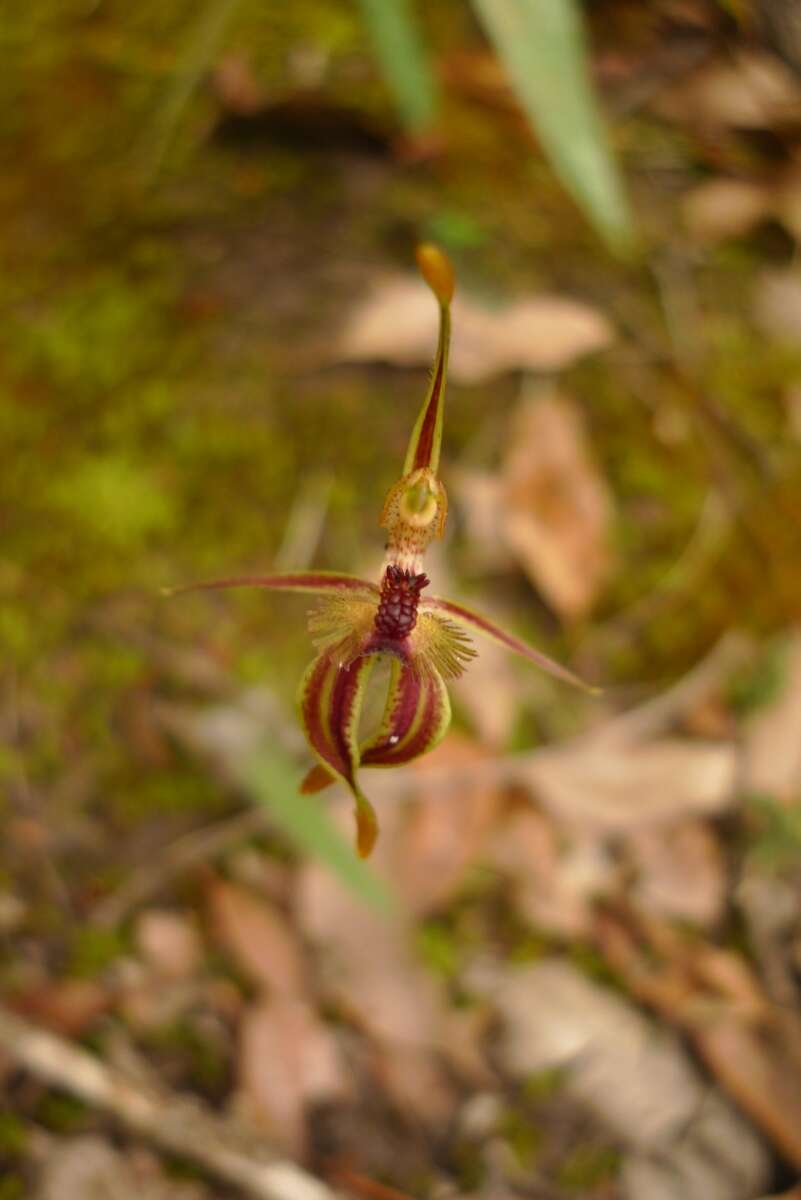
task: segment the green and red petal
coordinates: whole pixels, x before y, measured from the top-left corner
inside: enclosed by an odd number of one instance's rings
[[[393,657],[389,689],[383,719],[377,732],[360,747],[361,765],[386,768],[402,765],[428,752],[438,744],[448,729],[451,718],[450,700],[444,682],[435,668],[420,669],[419,664],[407,663]]]
[[[417,258],[419,269],[438,301],[440,313],[439,338],[431,382],[411,435],[403,471],[404,476],[421,468],[430,470],[435,476],[438,468],[442,435],[444,398],[450,338],[450,305],[454,287],[453,270],[446,256],[436,246],[425,244],[418,247]]]
[[[253,587],[286,592],[327,595],[345,595],[360,599],[376,600],[379,590],[375,584],[347,574],[323,571],[303,571],[277,574],[236,576],[180,586],[166,590],[166,594],[175,595],[198,590],[218,590],[245,587]]]
[[[450,724],[451,710],[448,694],[442,678],[435,669],[421,669],[419,664],[409,664],[393,656],[388,693],[382,720],[377,732],[359,747],[360,766],[388,768],[402,765],[432,750],[444,736]],[[301,790],[306,793],[318,792],[334,782],[335,776],[327,766],[318,764],[308,772],[301,785]]]
[[[596,695],[599,690],[586,683],[578,676],[539,650],[506,631],[485,617],[457,603],[438,597],[427,597],[421,604],[421,610],[443,613],[455,621],[468,628],[484,635],[524,658],[554,677]]]
[[[371,852],[377,836],[377,823],[374,811],[358,786],[356,772],[359,765],[358,726],[365,686],[373,664],[373,657],[359,657],[343,666],[337,662],[335,647],[320,654],[308,667],[301,681],[298,704],[302,726],[310,746],[324,767],[347,784],[354,798],[357,827],[357,845],[360,856],[365,857]]]

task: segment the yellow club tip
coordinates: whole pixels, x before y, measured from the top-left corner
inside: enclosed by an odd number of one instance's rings
[[[448,306],[452,299],[455,287],[455,280],[453,267],[449,259],[441,249],[432,243],[421,243],[416,250],[416,260],[421,274],[432,291],[442,305]]]

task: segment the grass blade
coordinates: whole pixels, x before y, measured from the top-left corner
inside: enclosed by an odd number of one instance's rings
[[[473,0],[474,8],[505,67],[518,98],[532,124],[555,171],[610,247],[621,250],[633,241],[632,226],[622,186],[608,146],[606,135],[589,76],[583,23],[577,0]]]
[[[265,805],[274,821],[302,852],[325,863],[349,889],[371,908],[383,914],[391,914],[397,907],[397,900],[385,883],[358,857],[333,823],[325,806],[317,797],[299,793],[297,773],[287,760],[272,751],[263,751],[251,759],[245,770],[245,782],[249,792],[259,802]]]
[[[419,32],[408,0],[360,0],[363,16],[371,37],[376,55],[405,127],[412,133],[422,132],[432,123],[436,107],[436,88]]]
[[[143,155],[143,176],[146,184],[152,184],[159,176],[185,111],[205,72],[209,71],[227,30],[242,0],[207,0],[188,36],[186,44],[176,68]]]

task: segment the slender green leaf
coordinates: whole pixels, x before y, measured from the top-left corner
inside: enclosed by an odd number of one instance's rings
[[[242,0],[207,0],[199,11],[195,22],[189,33],[181,56],[171,80],[152,130],[147,133],[148,140],[143,152],[143,173],[146,184],[153,183],[160,173],[188,104],[196,91],[205,72],[210,69],[228,28]]]
[[[360,0],[363,15],[371,36],[377,57],[404,124],[413,133],[420,132],[432,124],[436,106],[436,88],[419,32],[408,0]]]
[[[474,8],[505,67],[520,102],[530,120],[555,171],[606,241],[614,248],[622,248],[633,239],[628,208],[589,77],[583,23],[577,0],[473,0]]]
[[[322,861],[368,906],[388,915],[397,908],[397,899],[388,887],[354,852],[333,823],[325,805],[318,797],[299,793],[297,773],[287,760],[273,749],[262,751],[251,759],[245,769],[245,781],[249,791],[267,807],[273,820],[303,852]]]

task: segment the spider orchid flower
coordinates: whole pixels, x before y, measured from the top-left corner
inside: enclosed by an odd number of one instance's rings
[[[298,703],[301,725],[318,763],[305,775],[300,791],[314,793],[339,780],[345,783],[354,797],[358,853],[368,857],[379,833],[376,816],[357,779],[358,767],[396,768],[429,751],[441,741],[451,721],[451,708],[445,681],[459,676],[475,653],[466,630],[485,635],[559,679],[586,688],[582,681],[561,665],[480,615],[453,601],[425,594],[430,582],[422,570],[423,555],[430,542],[443,534],[447,513],[447,495],[438,475],[454,278],[450,260],[436,247],[427,243],[417,248],[417,266],[439,304],[439,340],[430,384],[411,435],[402,475],[388,493],[379,522],[387,532],[386,557],[380,584],[336,572],[308,571],[235,577],[191,585],[174,591],[252,586],[277,591],[307,593],[321,598],[309,618],[309,629],[319,652],[301,678]],[[383,716],[377,729],[361,740],[359,723],[365,689],[376,659],[387,656],[391,666]]]

